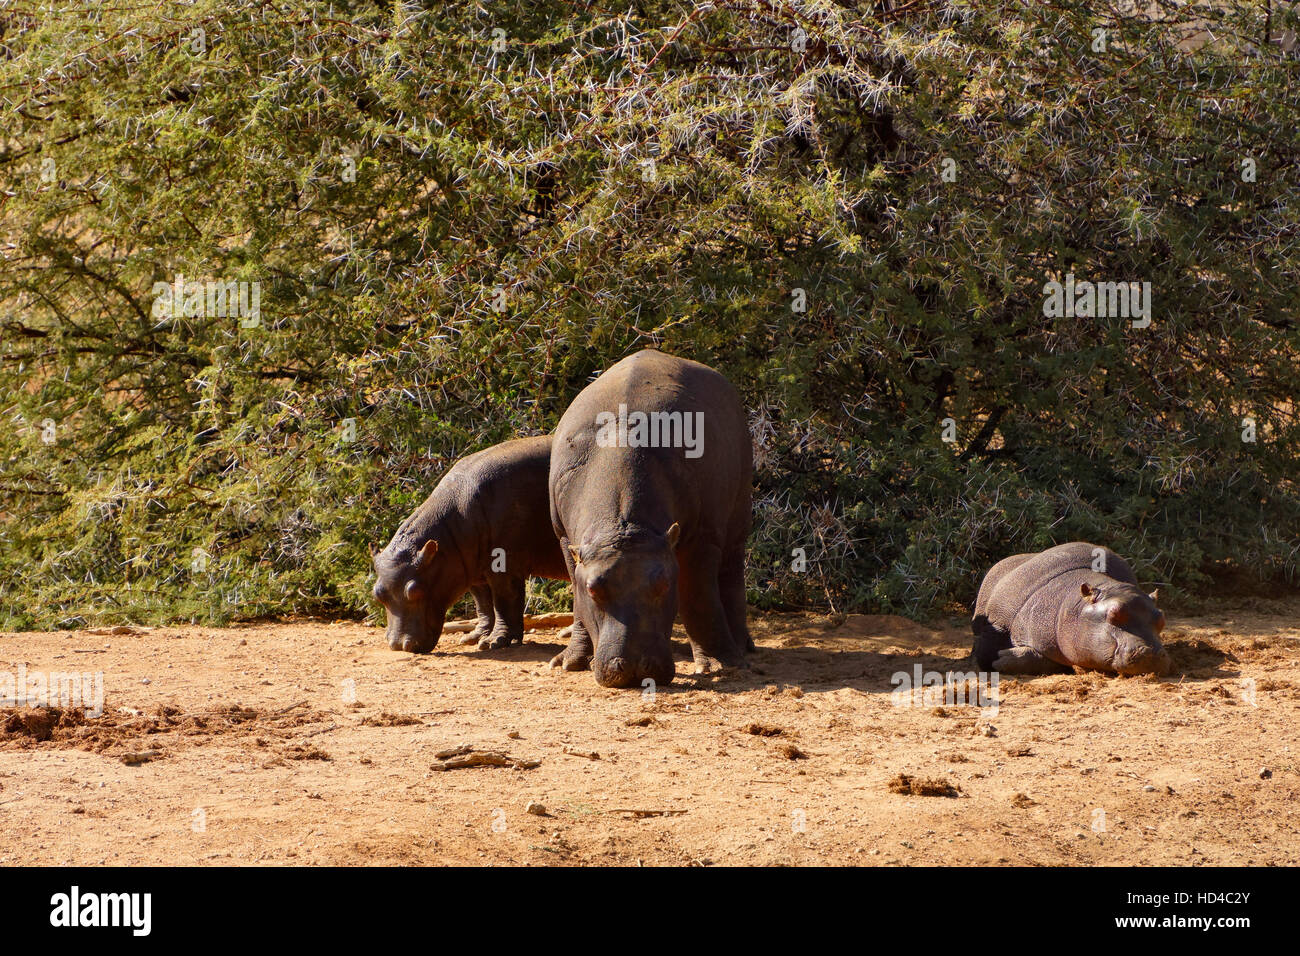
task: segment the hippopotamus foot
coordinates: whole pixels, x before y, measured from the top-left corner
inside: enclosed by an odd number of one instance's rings
[[[693,673],[698,674],[722,674],[733,671],[750,670],[750,666],[742,654],[725,654],[713,655],[708,653],[696,644],[692,643],[692,653],[694,662]]]
[[[696,576],[691,578],[684,589],[681,605],[681,615],[691,646],[697,674],[709,673],[729,668],[748,668],[744,655],[752,644],[744,619],[744,608],[729,600],[732,596],[729,590],[724,596],[717,584],[713,562],[706,560],[699,563]],[[738,622],[739,628],[732,628],[732,620]]]
[[[569,634],[569,643],[565,650],[552,658],[549,666],[553,668],[561,667],[566,671],[579,671],[589,669],[594,655],[594,649],[589,635],[584,626],[575,618]]]
[[[515,643],[523,644],[523,632],[522,627],[517,630],[498,625],[491,633],[481,639],[478,644],[478,650],[493,650],[505,648]]]
[[[493,625],[489,632],[482,636],[478,643],[478,650],[496,650],[523,643],[525,594],[525,582],[524,578],[503,574],[489,574],[488,579],[492,611]]]
[[[477,620],[475,627],[461,639],[460,645],[480,644],[492,631],[495,625],[495,614],[493,608],[491,589],[482,585],[476,585],[470,588],[476,606]]]
[[[566,647],[566,650],[554,656],[549,663],[550,668],[561,668],[566,671],[578,671],[590,669],[592,654],[572,654]]]
[[[1023,674],[1027,675],[1060,673],[1068,672],[1069,668],[1047,657],[1030,647],[1017,646],[1001,650],[993,662],[993,670],[1004,674]]]

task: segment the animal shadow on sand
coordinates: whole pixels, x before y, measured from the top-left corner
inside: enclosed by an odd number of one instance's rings
[[[892,615],[851,615],[840,625],[818,624],[794,615],[754,615],[750,624],[759,649],[749,656],[749,668],[727,668],[720,672],[701,674],[679,672],[673,683],[659,692],[710,690],[721,693],[741,693],[770,686],[801,688],[806,691],[829,691],[846,688],[865,693],[889,694],[915,685],[918,665],[922,679],[934,674],[961,680],[978,670],[970,656],[970,628],[952,627],[933,628]],[[1239,658],[1202,640],[1173,637],[1166,643],[1175,664],[1173,671],[1158,681],[1197,682],[1240,676]],[[440,645],[432,656],[487,655],[496,660],[545,664],[565,648],[556,631],[527,632],[524,643],[487,651]],[[680,623],[673,629],[673,659],[688,662],[693,658]],[[1019,682],[1063,676],[1059,675],[1013,675]],[[1109,678],[1119,680],[1155,678]]]

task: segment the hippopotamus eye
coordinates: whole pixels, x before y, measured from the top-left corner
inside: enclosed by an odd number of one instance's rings
[[[405,586],[404,593],[407,600],[415,600],[420,596],[421,590],[416,580],[409,580]]]
[[[1129,616],[1127,610],[1121,606],[1117,606],[1109,609],[1106,616],[1109,623],[1118,626],[1123,626],[1128,622]]]

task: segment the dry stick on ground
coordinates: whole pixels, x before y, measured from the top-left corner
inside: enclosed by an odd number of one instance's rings
[[[129,766],[137,765],[145,763],[163,756],[163,751],[154,749],[138,752],[130,752],[122,754],[120,758],[121,762]]]
[[[462,746],[439,752],[434,757],[443,762],[432,764],[431,769],[435,771],[444,771],[479,766],[499,766],[517,769],[532,769],[540,765],[541,761],[522,758],[513,758],[502,752],[479,750],[469,745]]]

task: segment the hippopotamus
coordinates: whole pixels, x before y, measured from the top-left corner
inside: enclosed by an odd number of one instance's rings
[[[1127,562],[1111,550],[1085,542],[1071,542],[1033,554],[1016,554],[997,563],[986,575],[979,590],[972,622],[974,635],[973,656],[980,670],[1017,674],[1094,670],[1125,674],[1168,673],[1173,664],[1159,637],[1166,621],[1155,603],[1159,592],[1145,593]]]
[[[589,384],[565,411],[554,434],[549,483],[551,519],[574,585],[574,623],[569,646],[551,662],[568,670],[591,668],[599,685],[613,687],[668,685],[675,675],[669,634],[680,609],[698,672],[745,666],[745,653],[753,648],[746,621],[745,550],[751,519],[752,447],[744,408],[736,391],[722,375],[705,365],[646,349],[622,359]]]
[[[447,611],[468,589],[474,598],[478,621],[462,642],[487,650],[522,643],[526,577],[532,576],[568,580],[568,569],[550,522],[547,483],[552,438],[544,436],[510,440],[464,457],[451,468],[417,510],[400,525],[387,547],[372,556],[377,577],[373,593],[387,610],[387,638],[391,649],[420,653],[429,651],[438,644]]]

